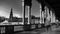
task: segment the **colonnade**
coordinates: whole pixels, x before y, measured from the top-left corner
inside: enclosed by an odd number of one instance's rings
[[[44,8],[44,12],[42,9],[42,4],[40,2],[40,23],[44,23],[47,22],[45,23],[49,22],[51,22],[49,23],[55,22],[56,17],[55,16],[55,15],[51,9],[49,8],[47,8],[49,7],[45,5]],[[31,6],[29,5],[27,5],[28,9],[28,23],[25,23],[25,9],[26,5],[24,5],[24,0],[22,0],[22,9],[23,19],[23,23],[26,24],[30,24],[31,22]]]

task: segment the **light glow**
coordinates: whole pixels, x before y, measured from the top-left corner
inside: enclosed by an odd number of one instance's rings
[[[18,14],[13,14],[13,16],[15,16],[19,18],[22,17]]]

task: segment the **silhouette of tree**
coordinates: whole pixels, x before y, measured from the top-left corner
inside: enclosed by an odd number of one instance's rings
[[[0,17],[0,22],[6,21],[5,20],[5,18],[4,17]]]

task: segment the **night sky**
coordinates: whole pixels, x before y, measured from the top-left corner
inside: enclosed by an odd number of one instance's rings
[[[22,17],[22,4],[21,0],[0,0],[0,16],[3,16],[8,18],[12,7],[13,11],[14,16],[21,17]],[[32,10],[32,15],[39,16],[39,5],[37,1],[35,0],[33,0],[32,3],[32,7],[31,12]],[[26,9],[26,16],[28,16],[27,7]]]

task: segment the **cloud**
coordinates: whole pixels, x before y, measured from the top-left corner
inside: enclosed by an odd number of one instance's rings
[[[13,16],[15,16],[19,18],[22,16],[19,14],[13,14]]]
[[[2,10],[0,10],[0,16],[3,16],[9,18],[9,14],[6,12]]]

